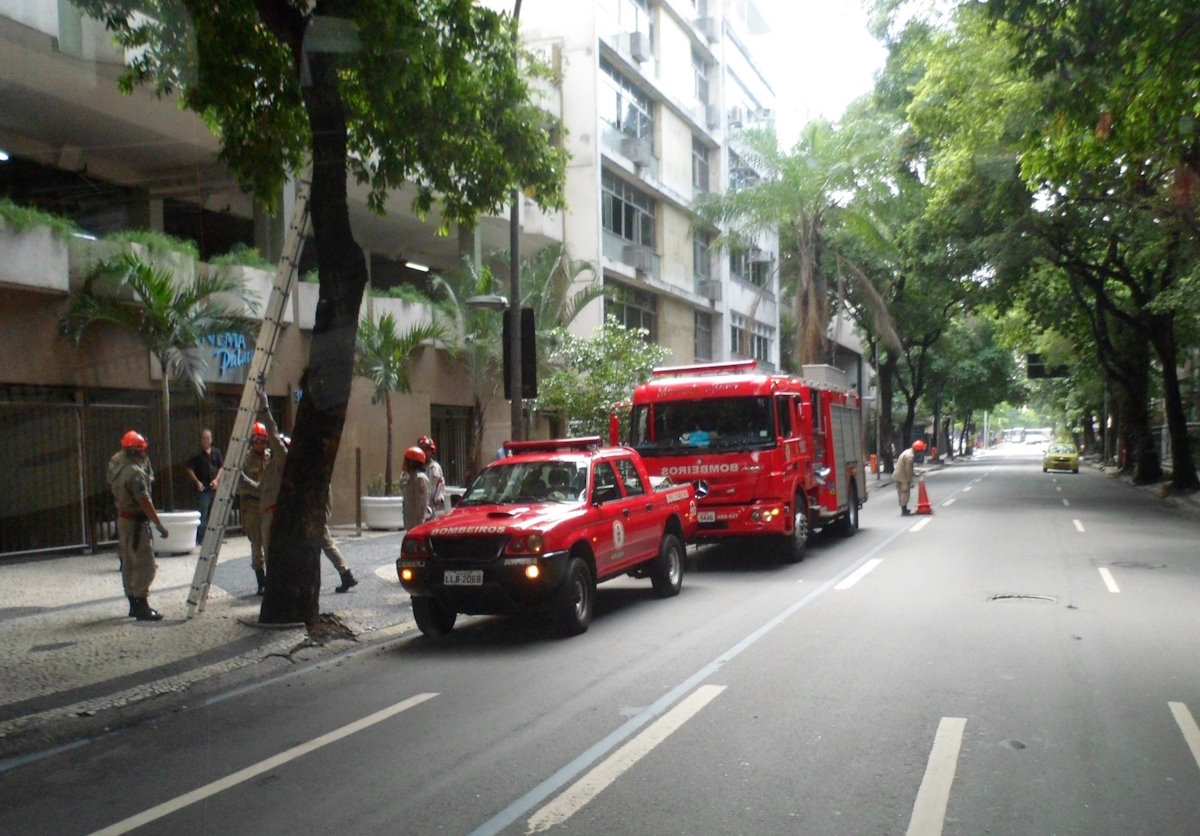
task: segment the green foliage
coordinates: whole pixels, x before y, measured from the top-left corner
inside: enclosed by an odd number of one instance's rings
[[[647,342],[648,332],[644,329],[626,329],[611,314],[590,340],[576,337],[561,327],[553,332],[554,347],[549,360],[556,369],[539,383],[538,410],[562,415],[572,435],[607,435],[609,413],[613,404],[628,399],[636,386],[649,379],[652,369],[667,359],[670,350]]]
[[[199,251],[197,246],[193,241],[181,239],[165,233],[151,230],[133,229],[126,229],[113,232],[104,236],[104,240],[116,243],[129,243],[144,246],[150,253],[162,255],[169,254],[180,254],[195,260],[199,259]]]
[[[384,289],[371,288],[371,295],[376,297],[397,299],[412,304],[431,308],[433,302],[425,292],[411,284],[400,284]]]
[[[0,198],[0,221],[19,232],[27,231],[40,226],[50,228],[58,238],[66,238],[78,232],[80,228],[71,220],[33,208],[18,205],[8,198]]]
[[[306,107],[314,106],[313,90],[335,78],[348,132],[344,161],[355,180],[368,187],[370,206],[382,212],[389,193],[409,183],[415,188],[414,209],[423,216],[437,203],[445,222],[473,223],[480,211],[500,212],[511,187],[519,182],[542,207],[561,207],[567,152],[551,145],[550,117],[538,105],[526,71],[548,77],[549,67],[517,44],[515,28],[506,16],[467,0],[368,0],[319,8],[326,21],[347,22],[344,54],[298,53],[310,18],[289,1],[206,3],[193,0],[154,5],[153,14],[141,15],[145,4],[136,0],[82,0],[79,7],[103,20],[135,58],[121,81],[125,89],[149,84],[161,95],[180,94],[185,107],[202,115],[222,141],[221,156],[264,207],[273,207],[290,171],[299,171],[314,146]],[[313,79],[308,100],[298,69],[304,63]],[[336,59],[336,74],[324,75]]]
[[[254,247],[238,241],[228,252],[211,257],[208,263],[215,266],[244,266],[265,269],[274,269],[275,265],[269,261]]]

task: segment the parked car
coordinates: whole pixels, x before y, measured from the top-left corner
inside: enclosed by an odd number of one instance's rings
[[[1050,470],[1069,470],[1074,473],[1079,473],[1079,455],[1074,443],[1057,442],[1049,445],[1043,456],[1043,472]]]
[[[681,590],[686,541],[693,537],[698,523],[693,486],[662,480],[652,481],[637,451],[624,447],[601,447],[599,437],[506,443],[506,456],[491,463],[478,475],[449,514],[414,527],[406,534],[396,566],[400,582],[410,595],[417,626],[428,636],[450,632],[459,613],[483,615],[546,610],[567,635],[585,632],[591,621],[596,583],[624,575],[650,579],[655,593],[662,598],[675,595]]]
[[[1045,436],[1039,432],[1028,432],[1025,437],[1025,444],[1043,444],[1046,440]]]

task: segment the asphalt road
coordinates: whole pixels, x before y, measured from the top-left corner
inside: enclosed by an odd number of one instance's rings
[[[377,650],[224,694],[220,698],[0,775],[0,833],[304,833],[971,834],[1200,833],[1200,662],[1194,649],[1200,633],[1200,523],[1099,473],[1042,474],[1037,452],[1016,447],[928,476],[934,515],[902,518],[890,488],[872,493],[854,538],[820,538],[800,565],[782,566],[750,545],[697,551],[678,599],[656,600],[647,581],[624,579],[601,586],[591,630],[568,641],[548,638],[541,624],[516,619],[466,618],[442,641],[410,635]]]

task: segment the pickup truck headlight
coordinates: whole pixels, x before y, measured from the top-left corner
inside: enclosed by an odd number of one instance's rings
[[[423,538],[408,537],[406,536],[402,543],[401,550],[403,558],[425,558],[429,557],[430,553],[428,541]]]
[[[526,534],[517,534],[510,539],[505,549],[505,554],[511,555],[518,554],[541,554],[544,548],[544,538],[539,532],[533,532]]]

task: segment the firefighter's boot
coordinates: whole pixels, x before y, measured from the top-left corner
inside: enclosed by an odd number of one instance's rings
[[[358,581],[354,576],[352,570],[347,569],[345,572],[341,573],[341,578],[342,584],[335,589],[335,593],[343,593],[348,592],[350,588],[357,585]]]
[[[157,621],[162,620],[163,616],[156,610],[150,607],[146,597],[132,599],[135,611],[134,616],[138,621]]]
[[[265,571],[261,569],[254,569],[257,582],[257,586],[256,595],[261,596],[265,594],[265,586],[266,580]]]

